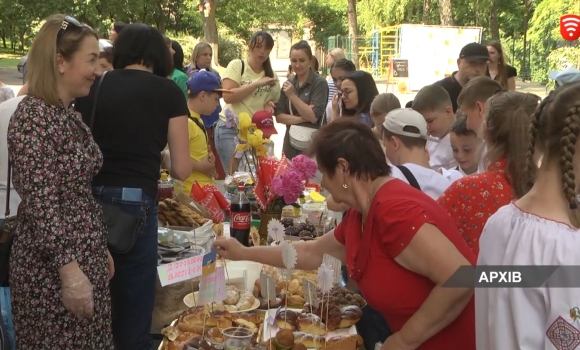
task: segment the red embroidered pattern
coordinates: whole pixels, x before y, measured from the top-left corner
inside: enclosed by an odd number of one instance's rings
[[[479,239],[486,223],[490,216],[494,214],[498,209],[510,203],[512,196],[512,189],[506,177],[505,172],[506,160],[501,160],[489,167],[487,171],[479,174],[465,177],[458,180],[451,185],[438,200],[455,222],[461,234],[475,255],[478,256],[479,250]]]
[[[560,316],[554,321],[554,322],[548,329],[546,333],[547,337],[556,348],[558,350],[563,350],[576,349],[580,344],[580,330],[579,330]]]

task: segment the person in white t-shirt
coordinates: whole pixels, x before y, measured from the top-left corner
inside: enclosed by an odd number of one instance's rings
[[[423,87],[417,94],[412,104],[412,108],[421,114],[425,119],[429,136],[426,147],[429,153],[430,159],[430,166],[433,170],[437,170],[441,168],[448,169],[455,167],[457,164],[453,156],[450,141],[450,131],[455,120],[455,116],[451,99],[448,92],[442,86],[433,84]]]
[[[467,128],[476,132],[478,138],[483,139],[482,126],[484,122],[484,117],[486,110],[486,102],[490,97],[503,90],[500,83],[486,76],[481,76],[472,79],[464,86],[457,99],[458,107],[462,110],[466,117]],[[487,167],[485,143],[479,151],[480,162],[478,168],[478,173],[486,171]]]
[[[461,110],[459,108],[456,113],[456,120],[449,134],[451,146],[454,158],[459,165],[450,169],[439,168],[439,172],[451,181],[453,182],[465,176],[478,173],[479,157],[479,151],[482,146],[482,140],[478,138],[475,132],[467,128],[466,119]]]
[[[429,158],[428,154],[425,150],[427,139],[427,123],[421,114],[414,110],[413,109],[395,109],[387,114],[383,123],[383,141],[387,158],[393,163],[392,172],[391,176],[398,178],[419,189],[434,199],[436,199],[451,185],[450,181],[437,171],[430,169]]]
[[[518,271],[512,266],[555,266],[553,270],[543,274],[536,271],[534,281],[522,269],[522,288],[512,288],[507,284],[491,286],[476,285],[475,295],[476,333],[477,349],[577,349],[580,342],[580,292],[577,269],[580,264],[579,245],[580,212],[577,194],[580,175],[580,83],[571,83],[558,88],[543,101],[532,117],[526,172],[535,173],[535,182],[529,191],[518,200],[501,208],[488,219],[479,241],[480,251],[477,266],[482,269],[486,266],[493,266],[495,271]],[[542,166],[536,167],[538,155],[543,155]]]

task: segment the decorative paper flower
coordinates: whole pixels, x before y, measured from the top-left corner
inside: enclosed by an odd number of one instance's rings
[[[225,111],[226,123],[226,128],[233,128],[235,125],[236,127],[236,119],[235,115],[232,110],[228,109]]]
[[[304,155],[298,155],[292,159],[290,165],[293,170],[301,177],[303,181],[307,181],[312,178],[316,175],[317,166],[315,162],[306,156]]]
[[[280,244],[282,248],[282,257],[284,266],[289,270],[293,270],[295,267],[297,260],[297,252],[294,246],[287,241],[286,240],[282,240]]]
[[[283,225],[279,220],[275,219],[271,219],[268,223],[267,226],[268,236],[275,242],[280,242],[284,240],[285,229]]]
[[[251,146],[247,143],[238,143],[240,144],[236,145],[235,151],[238,152],[244,152],[248,150]]]
[[[250,134],[248,134],[248,144],[254,148],[255,148],[259,147],[263,145],[265,141],[263,137],[263,133],[260,129],[256,129]]]
[[[249,133],[252,126],[252,121],[250,115],[244,112],[242,112],[238,117],[238,136],[241,140],[246,141]]]
[[[296,202],[304,190],[304,184],[300,175],[299,175],[294,171],[288,171],[283,175],[279,177],[272,179],[271,184],[272,188],[277,195],[283,197],[285,204],[291,204]]]
[[[331,268],[327,265],[323,263],[318,269],[317,280],[319,289],[320,289],[323,294],[329,293],[331,290],[333,286],[333,272]]]
[[[266,157],[267,155],[267,148],[266,146],[262,144],[261,146],[255,147],[256,155],[260,157]]]

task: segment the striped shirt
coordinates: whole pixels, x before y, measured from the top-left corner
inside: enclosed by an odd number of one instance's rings
[[[338,93],[338,90],[335,85],[331,77],[330,76],[327,80],[329,89],[328,102],[331,102],[336,93]]]

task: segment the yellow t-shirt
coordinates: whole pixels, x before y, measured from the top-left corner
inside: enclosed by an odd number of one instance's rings
[[[209,147],[207,139],[207,134],[192,120],[188,118],[189,147],[190,157],[195,160],[200,161],[209,155]],[[182,191],[189,196],[192,186],[196,180],[201,187],[207,184],[214,184],[214,179],[210,178],[206,175],[199,172],[194,171],[186,180],[182,182]],[[190,111],[192,118],[200,119],[199,120],[203,126],[203,124],[200,115],[192,111]]]
[[[242,112],[246,112],[251,116],[256,112],[264,109],[264,105],[269,101],[278,102],[280,95],[280,85],[278,81],[274,86],[267,85],[254,90],[251,94],[241,101],[233,104],[226,104],[219,118],[225,121],[225,110],[231,109],[237,117]],[[265,76],[265,72],[263,70],[260,74],[254,72],[245,59],[244,62],[244,71],[241,75],[242,64],[240,59],[235,59],[230,62],[227,67],[225,72],[222,76],[222,80],[227,78],[233,80],[241,86],[248,85],[255,81],[259,80]]]

